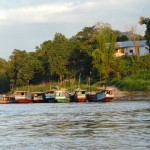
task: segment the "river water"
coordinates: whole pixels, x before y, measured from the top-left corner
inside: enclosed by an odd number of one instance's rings
[[[56,104],[45,103],[41,104],[12,104],[0,105],[0,150],[146,150],[150,149],[150,102],[146,101],[140,102],[122,102],[100,103],[78,103]]]

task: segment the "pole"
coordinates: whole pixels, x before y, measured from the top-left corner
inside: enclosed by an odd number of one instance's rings
[[[79,75],[79,79],[78,86],[80,89],[80,82],[81,72]]]

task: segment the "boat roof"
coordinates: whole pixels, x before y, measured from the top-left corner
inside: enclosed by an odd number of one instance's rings
[[[45,92],[33,92],[33,94],[43,94]]]
[[[53,90],[55,91],[67,91],[67,89],[65,88],[62,88],[58,89]]]
[[[76,91],[86,91],[80,88],[77,88]]]
[[[55,91],[53,90],[48,90],[43,92],[47,93],[51,93]]]
[[[27,93],[27,91],[15,91],[15,93]]]

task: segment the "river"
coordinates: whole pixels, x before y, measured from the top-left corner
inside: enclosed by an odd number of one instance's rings
[[[125,101],[123,102],[99,103],[81,103],[53,104],[49,103],[37,104],[6,104],[0,105],[0,150],[146,150],[150,149],[150,102],[146,101],[141,102],[137,101],[132,102]]]

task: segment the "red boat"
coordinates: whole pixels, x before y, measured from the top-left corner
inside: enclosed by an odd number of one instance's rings
[[[15,94],[15,100],[19,103],[33,103],[33,95],[30,93],[26,91],[16,91]]]
[[[87,101],[86,96],[86,91],[79,88],[78,89],[77,88],[75,92],[72,96],[71,94],[71,102],[86,102]]]

